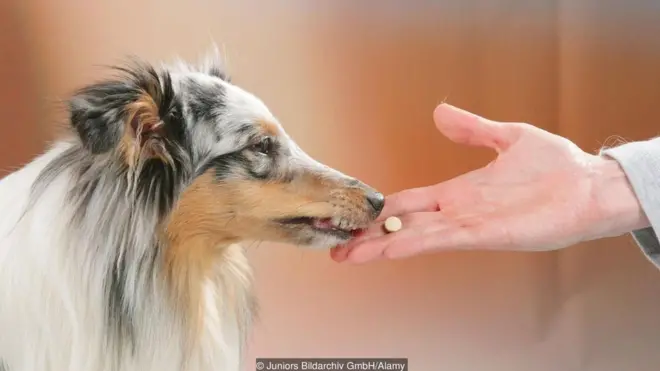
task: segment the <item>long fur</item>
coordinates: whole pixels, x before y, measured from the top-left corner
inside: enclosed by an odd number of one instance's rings
[[[255,311],[250,269],[240,242],[256,239],[323,247],[345,242],[349,237],[345,232],[321,231],[297,220],[328,220],[350,232],[371,222],[382,209],[382,196],[362,183],[311,159],[287,136],[274,116],[258,98],[231,83],[216,59],[210,58],[198,68],[184,64],[157,68],[139,61],[118,68],[119,76],[79,89],[69,103],[71,135],[54,143],[45,153],[0,182],[0,371],[124,371],[213,370],[236,371],[241,369],[246,341]]]

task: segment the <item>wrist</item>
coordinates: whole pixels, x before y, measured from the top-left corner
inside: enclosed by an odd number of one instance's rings
[[[595,156],[588,171],[592,186],[592,192],[589,204],[592,214],[596,217],[594,229],[590,234],[590,240],[602,238],[619,236],[630,232],[648,227],[650,224],[624,171],[617,161],[607,156]]]

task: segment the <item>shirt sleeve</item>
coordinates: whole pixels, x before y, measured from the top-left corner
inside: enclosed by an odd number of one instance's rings
[[[655,138],[650,140],[628,143],[617,147],[601,150],[600,155],[612,158],[619,163],[627,177],[638,200],[650,223],[651,227],[631,232],[633,238],[645,255],[656,267],[660,269],[660,244],[657,233],[660,229],[660,138]]]

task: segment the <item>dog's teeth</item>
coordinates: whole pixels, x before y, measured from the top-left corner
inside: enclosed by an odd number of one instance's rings
[[[341,225],[342,219],[339,217],[333,217],[331,220],[331,224],[335,227],[339,228]]]
[[[346,231],[350,231],[358,229],[356,224],[355,222],[348,219],[343,218],[339,217],[332,217],[329,222],[329,223],[333,228],[342,230]]]

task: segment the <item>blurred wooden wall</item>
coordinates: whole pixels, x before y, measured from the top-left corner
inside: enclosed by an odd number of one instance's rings
[[[26,36],[29,31],[24,27],[23,14],[13,1],[1,1],[0,6],[0,82],[0,148],[0,177],[19,166],[41,151],[48,130],[40,126],[39,111],[39,97],[44,92],[39,89],[38,80],[35,76],[35,69],[33,64],[32,47],[26,40]]]
[[[253,1],[117,1],[101,3],[73,0],[55,2],[6,0],[0,3],[0,115],[0,165],[4,168],[20,165],[38,151],[63,112],[54,104],[73,89],[100,76],[98,65],[113,63],[131,52],[153,61],[180,55],[189,60],[201,54],[213,39],[225,46],[235,81],[262,97],[302,147],[314,156],[387,192],[444,180],[487,163],[494,155],[488,151],[454,145],[434,131],[431,110],[442,100],[498,120],[525,121],[567,137],[591,152],[620,140],[644,139],[658,134],[660,110],[660,2],[649,0],[467,0],[387,0],[373,3],[338,0],[330,2],[291,0],[269,3]],[[583,371],[660,370],[660,320],[660,274],[627,237],[576,246],[561,252],[536,254],[461,252],[355,267],[330,263],[326,253],[265,244],[251,252],[263,309],[249,356],[409,356],[412,370]]]

